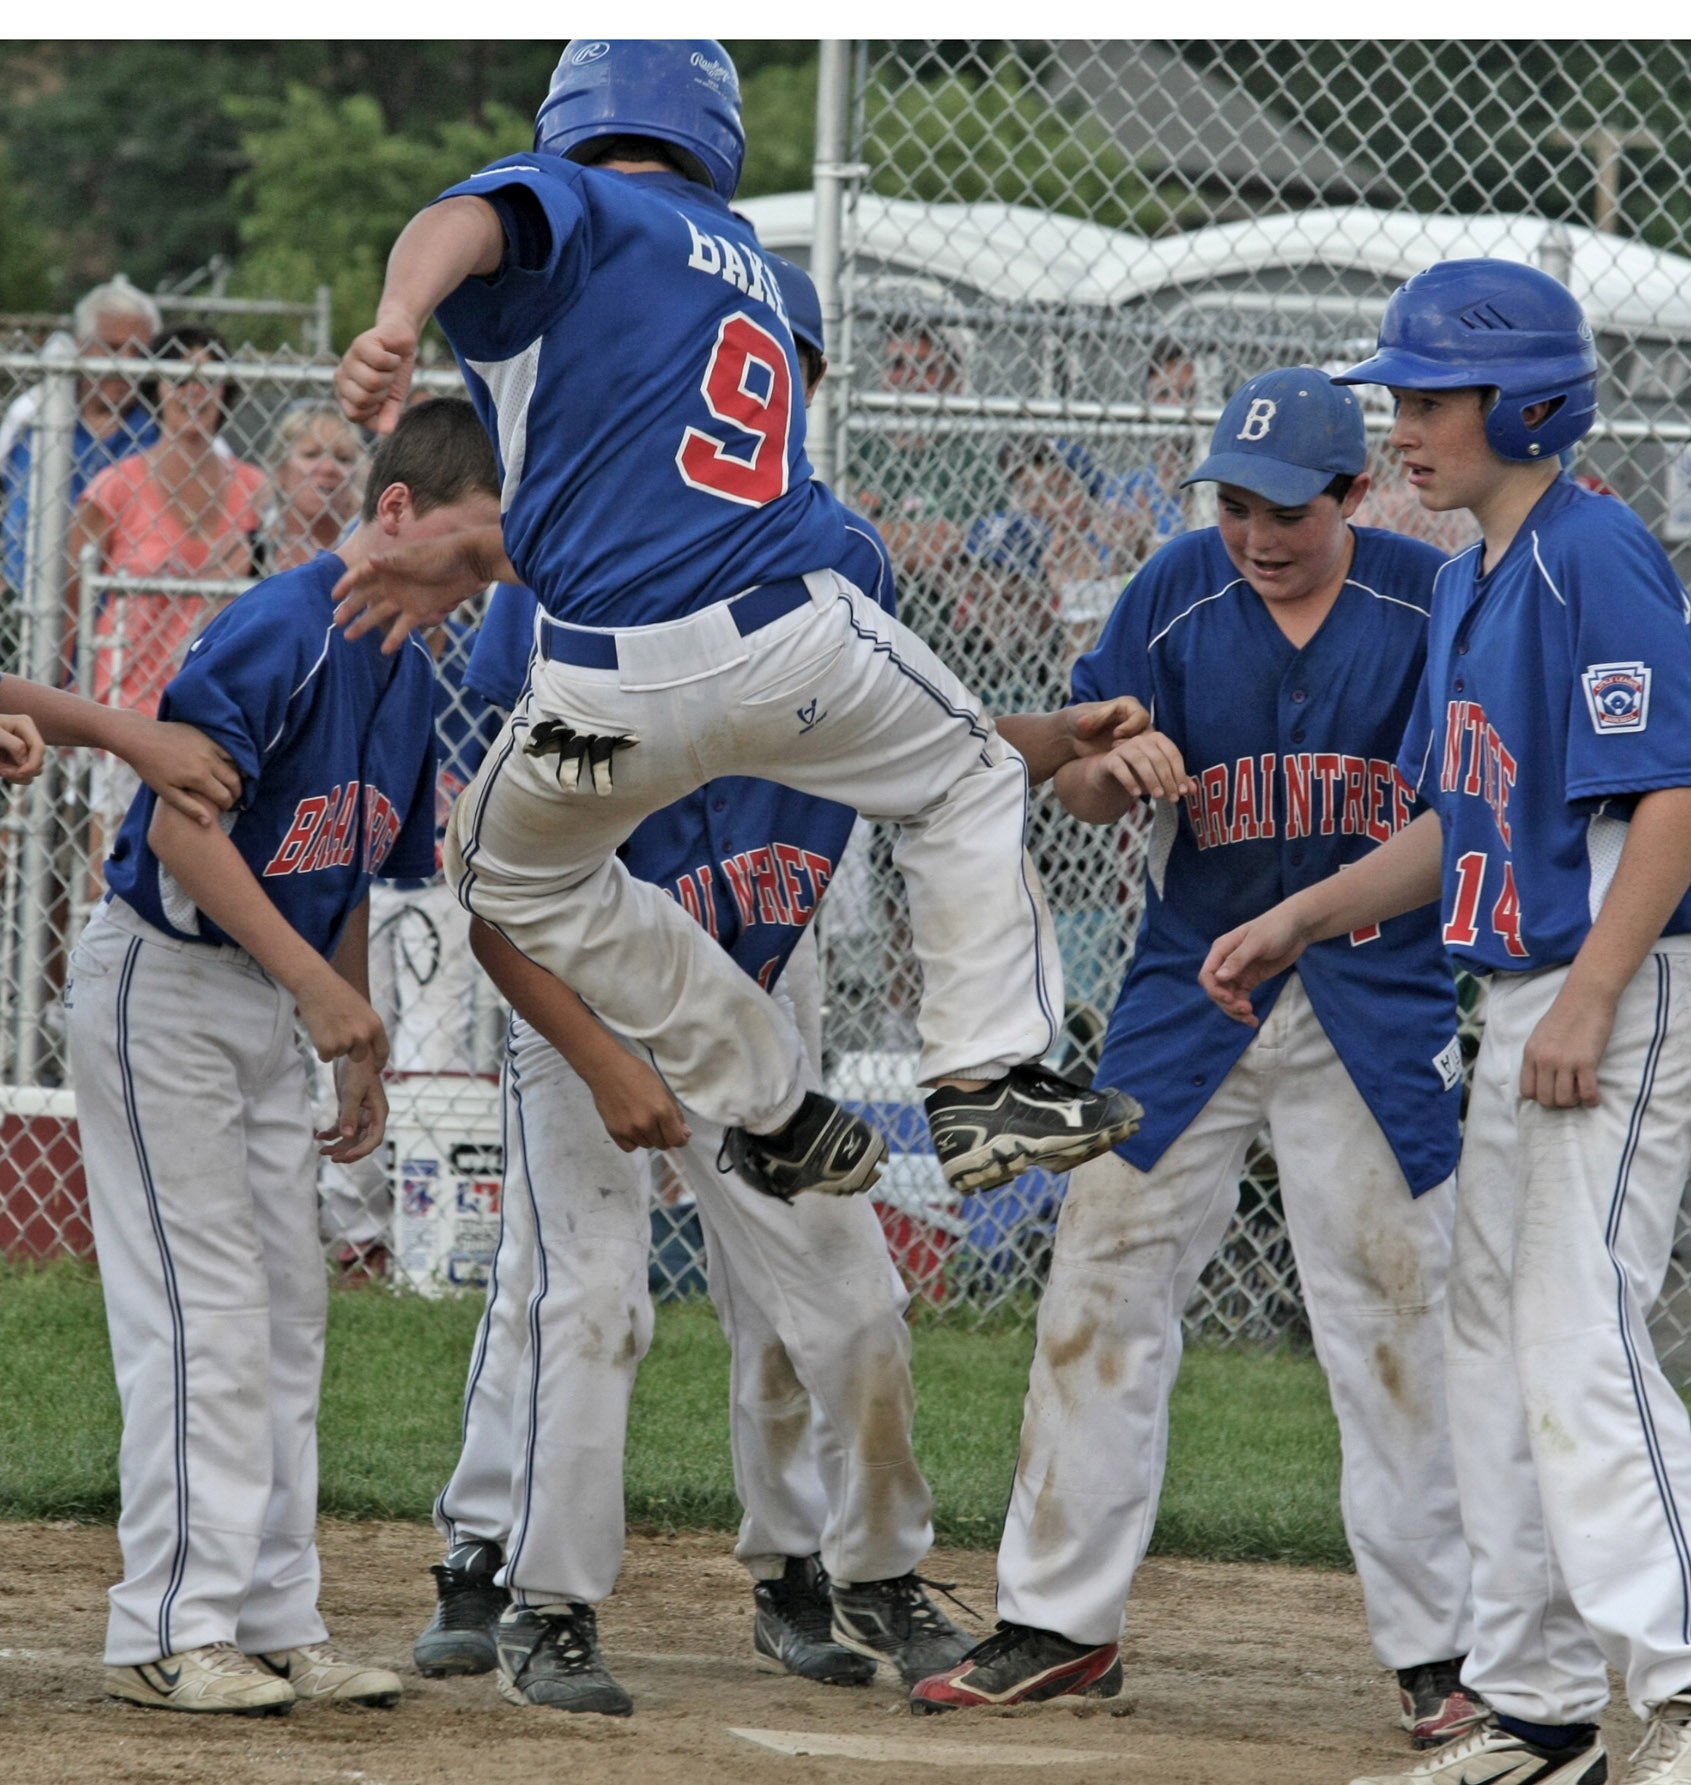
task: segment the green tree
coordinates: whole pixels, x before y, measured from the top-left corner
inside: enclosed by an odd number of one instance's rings
[[[950,74],[912,79],[894,87],[872,86],[866,97],[864,159],[870,165],[869,189],[892,196],[939,202],[1004,201],[1086,218],[1103,226],[1152,233],[1169,226],[1187,196],[1183,188],[1153,186],[1099,123],[1055,112],[1024,66],[1008,57],[994,72],[968,68]]]
[[[28,194],[13,177],[7,147],[0,142],[0,311],[24,312],[49,309],[54,302],[52,262],[56,251],[49,231],[31,211]]]
[[[440,191],[487,161],[527,147],[533,138],[530,118],[500,103],[488,104],[480,121],[456,120],[413,135],[390,129],[377,102],[366,94],[335,100],[317,90],[296,83],[281,100],[229,99],[226,106],[240,127],[245,169],[234,182],[242,252],[232,284],[241,292],[307,301],[321,282],[333,287],[337,346],[342,346],[373,317],[389,249],[407,220]]]

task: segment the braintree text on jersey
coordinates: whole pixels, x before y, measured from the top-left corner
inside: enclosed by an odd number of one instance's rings
[[[266,878],[354,866],[360,839],[357,820],[362,790],[365,807],[362,829],[362,871],[378,875],[401,830],[402,818],[387,795],[354,779],[325,793],[299,799],[291,824],[262,873]]]
[[[1315,835],[1365,835],[1381,843],[1409,823],[1416,795],[1391,760],[1340,753],[1304,751],[1279,757],[1273,752],[1239,758],[1234,764],[1218,763],[1198,772],[1185,804],[1199,849],[1276,837],[1276,810],[1283,812],[1286,839]]]

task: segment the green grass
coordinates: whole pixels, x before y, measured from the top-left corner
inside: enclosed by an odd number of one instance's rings
[[[1306,1351],[1246,1352],[1201,1349],[1188,1354],[1172,1409],[1169,1471],[1154,1547],[1158,1553],[1347,1566],[1337,1502],[1338,1440],[1319,1367]],[[340,1517],[424,1518],[457,1453],[459,1398],[479,1307],[476,1301],[343,1292],[332,1297],[322,1424],[322,1511]],[[116,1519],[118,1416],[98,1281],[92,1271],[72,1265],[33,1270],[0,1266],[0,1518]],[[994,1546],[1011,1484],[1032,1333],[1008,1323],[979,1329],[925,1320],[915,1329],[918,1452],[934,1490],[941,1541]],[[656,1337],[636,1390],[627,1468],[629,1519],[658,1526],[731,1528],[738,1522],[727,1440],[727,1349],[708,1303],[660,1306]]]

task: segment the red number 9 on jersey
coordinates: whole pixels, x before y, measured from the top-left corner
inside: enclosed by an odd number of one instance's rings
[[[728,441],[689,425],[675,457],[682,477],[689,486],[746,506],[761,507],[783,495],[788,487],[788,438],[792,413],[792,378],[786,352],[777,338],[742,311],[723,320],[700,388],[712,417],[754,438],[749,457],[729,449]]]

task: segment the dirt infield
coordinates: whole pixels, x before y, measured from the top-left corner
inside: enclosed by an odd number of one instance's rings
[[[760,1670],[750,1647],[750,1589],[722,1534],[635,1535],[619,1591],[600,1616],[607,1659],[638,1704],[633,1719],[578,1717],[501,1705],[488,1678],[425,1682],[410,1669],[410,1642],[430,1610],[436,1539],[425,1527],[393,1524],[327,1524],[322,1531],[325,1618],[341,1647],[404,1673],[408,1695],[394,1712],[306,1708],[280,1720],[200,1719],[138,1710],[104,1697],[98,1659],[117,1541],[109,1528],[0,1525],[0,1773],[25,1785],[502,1785],[525,1779],[638,1780],[640,1785],[743,1785],[890,1780],[919,1764],[926,1779],[1049,1768],[1074,1785],[1324,1785],[1409,1760],[1406,1738],[1394,1731],[1395,1688],[1368,1650],[1357,1583],[1351,1575],[1187,1562],[1147,1563],[1135,1595],[1124,1698],[1111,1702],[912,1719],[894,1683],[857,1690],[819,1687]],[[931,1568],[984,1613],[991,1608],[991,1554],[941,1551]],[[1610,1713],[1610,1742],[1624,1751],[1637,1737],[1630,1717]]]

